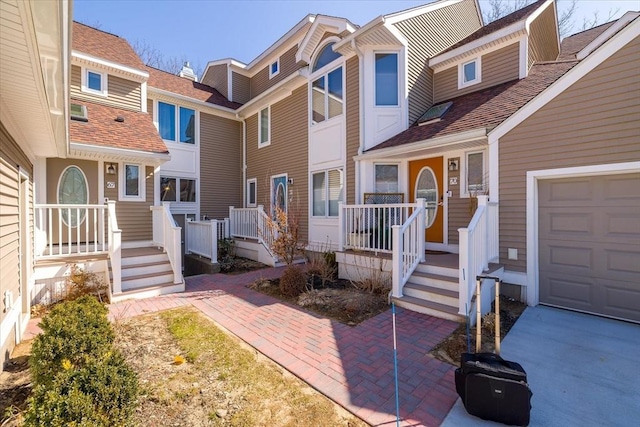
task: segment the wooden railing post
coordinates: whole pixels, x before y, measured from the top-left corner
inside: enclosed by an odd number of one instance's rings
[[[401,284],[403,273],[403,264],[402,260],[403,246],[403,242],[401,230],[402,226],[398,225],[392,225],[392,242],[393,246],[392,257],[392,296],[398,298],[402,297]]]
[[[218,220],[213,219],[215,220],[211,220],[211,263],[214,264],[218,262],[217,259],[218,236]]]

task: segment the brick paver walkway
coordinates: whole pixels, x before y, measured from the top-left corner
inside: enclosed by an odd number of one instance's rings
[[[273,268],[237,275],[206,275],[187,278],[186,292],[142,300],[124,302],[112,305],[110,310],[112,318],[131,316],[188,305],[193,305],[217,323],[318,390],[373,426],[392,426],[396,424],[393,361],[392,314],[389,310],[354,327],[323,318],[244,287],[259,277],[268,278],[280,277],[282,268]],[[397,328],[400,412],[403,426],[439,426],[457,398],[453,381],[453,367],[430,357],[428,351],[457,327],[456,323],[397,308]]]

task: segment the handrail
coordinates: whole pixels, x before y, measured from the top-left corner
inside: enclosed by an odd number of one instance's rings
[[[264,210],[264,206],[260,205],[255,208],[236,208],[232,206],[229,207],[229,222],[230,236],[234,237],[254,239],[258,240],[267,250],[274,259],[276,258],[272,250],[272,246],[276,238],[273,231],[269,225],[271,220]]]
[[[419,263],[425,261],[425,214],[426,210],[425,199],[418,199],[415,210],[402,225],[392,225],[392,296],[399,298],[403,296],[403,287],[411,276]]]
[[[175,284],[182,283],[182,259],[181,236],[181,228],[176,225],[170,210],[170,202],[163,202],[162,206],[150,206],[150,209],[153,213],[153,240],[155,244],[161,247],[166,252],[173,270]]]
[[[222,220],[215,219],[204,221],[196,221],[188,220],[186,224],[185,234],[186,238],[186,253],[194,253],[211,259],[211,263],[214,264],[218,262],[217,257],[218,240],[229,238],[229,217]]]
[[[107,201],[108,219],[109,249],[108,251],[111,263],[112,279],[112,285],[109,289],[109,301],[112,294],[118,294],[122,292],[121,277],[121,228],[119,230],[116,212],[116,201]]]

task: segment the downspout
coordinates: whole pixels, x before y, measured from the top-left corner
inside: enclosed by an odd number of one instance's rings
[[[354,37],[351,41],[351,44],[359,59],[359,142],[358,155],[362,155],[364,150],[364,139],[363,135],[364,129],[364,101],[365,97],[364,90],[364,56],[361,50],[358,48]],[[361,202],[360,198],[361,190],[360,165],[361,160],[357,160],[355,166],[355,203],[357,204]]]

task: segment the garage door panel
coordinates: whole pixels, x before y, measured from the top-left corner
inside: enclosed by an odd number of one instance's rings
[[[546,301],[556,305],[565,305],[570,304],[575,308],[581,307],[586,310],[592,306],[594,297],[593,292],[594,282],[586,278],[575,279],[577,278],[571,275],[563,276],[558,276],[545,277],[550,285],[544,295]]]
[[[565,180],[551,183],[544,189],[540,189],[540,200],[544,199],[546,204],[544,206],[554,205],[556,203],[563,203],[567,201],[580,202],[586,203],[591,202],[593,195],[591,180],[582,178],[584,179],[577,179]]]
[[[632,174],[627,175],[617,175],[605,177],[602,178],[603,184],[603,199],[608,202],[612,202],[618,200],[625,202],[635,201],[637,207],[637,202],[640,201],[640,184],[638,175]],[[592,179],[596,180],[597,176]]]
[[[640,244],[640,209],[634,210],[630,208],[622,212],[615,212],[605,215],[607,226],[605,232],[605,237],[616,239],[621,237],[626,239],[633,240],[636,244]]]
[[[640,321],[640,314],[638,311],[638,307],[640,307],[640,293],[635,289],[631,289],[628,287],[618,287],[614,285],[606,288],[605,305],[602,309],[608,314],[615,317],[630,319]]]
[[[604,266],[605,274],[608,277],[614,276],[624,280],[630,281],[640,277],[640,250],[629,249],[625,251],[623,247],[605,250],[605,259],[606,261]]]
[[[587,274],[591,271],[591,267],[593,263],[593,250],[588,247],[582,247],[582,248],[567,246],[558,246],[549,245],[547,267],[557,267],[568,268],[574,273],[578,273]]]

